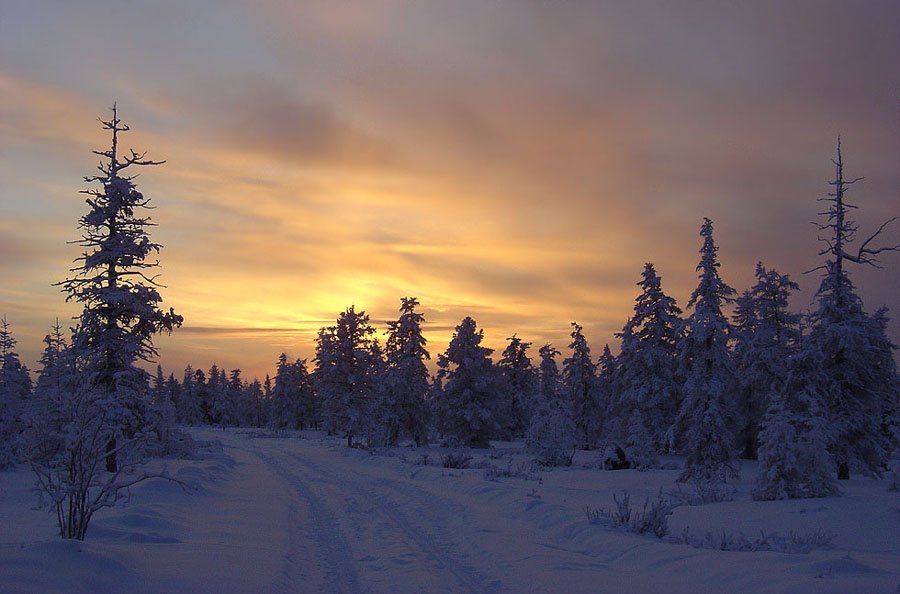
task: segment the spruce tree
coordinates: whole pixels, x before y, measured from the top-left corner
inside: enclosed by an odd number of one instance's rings
[[[530,422],[525,438],[527,450],[534,455],[537,463],[547,466],[567,466],[571,465],[575,449],[580,445],[581,441],[573,419],[571,402],[562,396],[561,374],[555,359],[561,353],[547,343],[539,349],[540,362],[538,370],[539,390],[532,413]]]
[[[661,453],[665,450],[665,433],[675,420],[680,400],[680,391],[676,376],[677,360],[677,347],[682,328],[681,311],[674,300],[663,292],[660,279],[652,263],[645,263],[640,283],[641,292],[635,300],[634,313],[618,336],[622,339],[622,346],[618,358],[620,369],[616,382],[627,434],[629,427],[636,428],[634,417],[636,410],[646,428],[650,439],[649,449]]]
[[[596,367],[591,358],[590,350],[583,332],[583,327],[573,321],[572,342],[568,345],[572,352],[571,356],[565,359],[563,363],[563,382],[567,397],[572,407],[572,412],[576,427],[580,435],[581,447],[585,449],[591,449],[595,446],[599,431],[600,413],[596,395]]]
[[[16,342],[10,330],[5,315],[0,321],[0,471],[19,461],[18,450],[18,441],[24,425],[25,408],[32,390],[32,382],[27,369],[21,363],[18,355],[15,351]]]
[[[375,331],[369,323],[369,316],[363,311],[358,312],[352,306],[339,315],[335,326],[320,329],[317,347],[316,362],[317,390],[322,399],[323,415],[329,433],[333,434],[341,432],[346,436],[348,446],[354,445],[354,437],[367,435],[370,420],[367,416],[372,407],[375,362],[372,349],[373,344],[372,337]]]
[[[521,340],[516,334],[508,338],[508,344],[504,350],[497,364],[508,384],[508,399],[503,407],[504,431],[512,438],[521,438],[529,426],[531,415],[536,407],[539,388],[538,378],[527,352],[532,343]]]
[[[759,437],[759,471],[752,495],[756,500],[820,497],[838,494],[833,471],[833,463],[828,447],[834,438],[827,419],[827,412],[823,406],[824,398],[817,391],[821,385],[819,378],[822,355],[811,346],[792,354],[789,374],[781,385],[773,382]]]
[[[488,447],[490,439],[497,435],[501,425],[497,416],[498,403],[507,389],[504,381],[490,359],[491,349],[481,346],[483,331],[478,329],[475,321],[470,317],[465,317],[457,327],[445,353],[438,357],[438,380],[441,384],[440,397],[443,401],[443,429],[446,437],[456,444],[480,448]]]
[[[539,365],[539,372],[540,390],[543,401],[551,401],[560,398],[561,382],[561,376],[560,371],[555,359],[561,353],[550,344],[546,344],[539,349],[540,364]]]
[[[426,348],[427,341],[422,334],[423,315],[415,310],[420,305],[416,297],[403,297],[401,303],[399,319],[387,322],[388,334],[385,352],[387,365],[382,388],[384,414],[381,421],[385,426],[388,445],[396,445],[402,437],[413,439],[417,445],[424,445],[427,441],[428,410],[426,400],[429,389],[429,374],[425,362],[430,359],[430,354]]]
[[[734,316],[734,353],[738,393],[738,440],[744,459],[756,459],[758,435],[763,415],[767,408],[769,395],[783,391],[789,370],[789,363],[799,344],[800,336],[800,315],[788,311],[789,299],[792,293],[800,288],[786,275],[782,275],[774,270],[767,270],[760,261],[755,268],[756,284],[737,298]]]
[[[874,242],[895,217],[882,224],[877,230],[855,246],[858,226],[849,216],[849,210],[857,207],[847,201],[846,195],[851,186],[863,178],[845,179],[841,145],[839,139],[835,164],[835,179],[828,183],[834,188],[826,197],[818,199],[828,205],[821,214],[826,220],[818,225],[825,246],[818,254],[826,257],[825,263],[814,269],[824,271],[817,295],[818,307],[811,317],[811,330],[803,345],[821,356],[817,390],[824,397],[829,423],[834,432],[831,447],[839,479],[849,479],[852,467],[879,476],[896,444],[883,425],[884,418],[896,415],[897,370],[891,352],[894,348],[886,336],[886,313],[867,314],[848,274],[847,264],[879,266],[878,254],[900,251],[900,244],[877,247]]]
[[[723,306],[731,302],[735,291],[722,280],[718,273],[719,264],[713,236],[713,223],[707,217],[700,230],[704,241],[700,251],[701,258],[697,268],[700,282],[690,297],[687,308],[694,308],[685,324],[685,334],[679,343],[679,375],[685,379],[682,388],[683,400],[669,436],[679,450],[687,454],[686,467],[679,481],[722,482],[729,478],[738,478],[732,425],[734,417],[734,371],[732,357],[728,347],[731,328],[722,310]]]
[[[170,308],[167,313],[161,309],[162,300],[155,270],[160,263],[153,257],[162,247],[150,239],[148,232],[153,223],[144,213],[150,206],[150,200],[137,190],[132,173],[134,168],[161,165],[132,150],[127,155],[118,148],[119,136],[130,129],[119,119],[114,105],[111,120],[100,120],[103,128],[111,133],[111,148],[94,152],[103,159],[98,167],[100,174],[84,178],[87,183],[100,185],[83,191],[89,211],[78,221],[82,236],[77,242],[85,251],[71,270],[75,275],[60,283],[69,300],[82,304],[83,310],[79,318],[73,347],[79,361],[79,369],[86,374],[86,385],[105,412],[107,426],[102,430],[108,434],[106,465],[110,472],[117,470],[118,440],[131,438],[146,428],[147,420],[147,373],[136,364],[141,361],[152,361],[158,353],[151,339],[159,332],[171,333],[184,319]]]

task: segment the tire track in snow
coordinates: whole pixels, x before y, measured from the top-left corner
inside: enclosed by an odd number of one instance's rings
[[[362,592],[351,549],[339,528],[338,521],[330,507],[306,485],[303,480],[271,455],[257,451],[252,452],[256,456],[288,484],[292,491],[309,509],[308,519],[313,523],[311,529],[301,526],[297,516],[297,510],[294,502],[288,516],[291,518],[289,548],[285,556],[285,566],[282,572],[285,579],[285,591],[291,591],[298,585],[302,586],[299,591],[308,590],[300,580],[305,576],[300,573],[298,565],[299,548],[298,539],[303,535],[308,534],[315,537],[318,544],[317,552],[326,583],[322,584],[318,591],[340,594]]]
[[[327,471],[307,457],[296,455],[294,460],[309,471],[324,480],[332,482],[336,488],[347,493],[353,492],[361,494],[385,517],[417,548],[442,571],[450,574],[458,587],[455,591],[466,591],[479,594],[499,591],[499,581],[490,581],[463,560],[456,543],[447,537],[441,538],[435,535],[451,535],[455,533],[451,523],[455,517],[457,526],[464,512],[463,508],[447,500],[437,500],[434,495],[414,487],[387,478],[342,474],[338,483],[335,473]],[[415,520],[412,513],[418,510],[407,511],[409,501],[415,501],[419,512],[426,508],[431,512],[424,522],[422,513]],[[385,488],[394,493],[394,498],[385,492]],[[396,502],[395,495],[399,495],[404,501]]]

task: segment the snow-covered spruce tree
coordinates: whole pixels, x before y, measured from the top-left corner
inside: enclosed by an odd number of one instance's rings
[[[368,416],[374,387],[372,377],[374,365],[372,350],[372,335],[376,332],[369,323],[369,316],[363,311],[357,312],[352,306],[338,316],[336,326],[320,329],[316,354],[316,371],[317,391],[322,400],[322,412],[326,428],[331,434],[342,433],[347,437],[347,445],[353,447],[354,437],[366,435],[371,420]]]
[[[827,209],[821,214],[826,220],[818,225],[825,246],[818,254],[826,257],[826,263],[812,270],[823,270],[823,277],[817,293],[818,306],[811,316],[811,328],[803,346],[822,354],[819,392],[824,396],[830,427],[834,430],[831,452],[835,460],[839,479],[848,479],[853,468],[879,476],[895,444],[892,436],[882,425],[883,418],[893,415],[888,409],[896,406],[897,371],[892,357],[886,355],[893,349],[885,334],[884,313],[879,317],[867,315],[844,266],[848,263],[879,267],[878,254],[900,251],[900,244],[877,247],[873,243],[883,231],[896,217],[888,220],[854,248],[858,226],[849,216],[849,210],[856,207],[846,201],[846,194],[851,186],[863,178],[844,179],[841,145],[838,139],[835,179],[829,183],[834,190],[819,200],[827,203]]]
[[[270,403],[269,427],[276,430],[285,429],[304,429],[314,425],[314,395],[311,380],[307,370],[306,361],[299,359],[293,362],[289,361],[286,354],[282,352],[277,363],[274,384],[271,390]]]
[[[23,420],[26,405],[32,389],[32,382],[27,369],[21,363],[15,349],[16,341],[12,335],[5,315],[0,321],[0,471],[18,462],[18,441],[24,425]]]
[[[441,388],[439,397],[443,399],[443,431],[446,439],[459,445],[481,448],[488,448],[490,439],[499,433],[500,423],[496,413],[499,401],[504,397],[508,387],[490,359],[491,349],[481,346],[484,330],[477,330],[476,322],[470,317],[465,317],[456,328],[446,352],[438,357],[438,378]]]
[[[787,276],[765,268],[760,261],[755,268],[756,284],[735,300],[736,305],[733,320],[734,354],[738,393],[738,440],[744,459],[756,459],[758,434],[762,417],[767,408],[769,394],[781,392],[784,388],[789,370],[789,363],[798,346],[800,338],[800,315],[788,311],[789,299],[793,291],[799,290],[798,285]]]
[[[546,344],[539,349],[540,362],[538,370],[539,374],[540,391],[543,401],[551,401],[559,398],[561,389],[561,374],[555,359],[561,353],[550,344]]]
[[[162,367],[158,365],[153,381],[152,388],[150,392],[151,404],[149,408],[150,421],[149,425],[154,437],[152,445],[151,453],[160,455],[177,453],[182,454],[188,453],[190,442],[187,437],[177,426],[177,416],[174,402],[169,396]]]
[[[401,438],[411,438],[419,446],[427,444],[428,422],[428,410],[426,399],[429,389],[429,375],[425,361],[430,359],[430,354],[426,348],[426,340],[422,334],[423,315],[415,310],[420,302],[414,297],[402,297],[399,319],[387,322],[388,332],[385,353],[387,366],[381,385],[382,407],[385,416],[381,421],[385,427],[387,445],[396,445]]]
[[[593,391],[596,410],[595,433],[597,442],[603,441],[609,447],[610,441],[621,435],[616,432],[621,426],[621,421],[628,416],[627,405],[623,405],[621,401],[620,376],[624,372],[619,358],[612,354],[608,344],[605,344],[603,350],[597,360]]]
[[[538,349],[541,361],[538,370],[539,388],[526,437],[526,449],[533,454],[537,463],[547,466],[566,466],[571,465],[574,452],[580,443],[578,432],[573,419],[571,402],[562,396],[561,374],[555,360],[560,354],[552,345],[547,344]]]
[[[700,251],[701,258],[697,267],[699,282],[687,305],[694,310],[686,320],[684,337],[679,342],[679,375],[685,379],[682,389],[683,400],[669,436],[679,450],[687,455],[685,471],[679,477],[679,481],[721,482],[738,476],[733,433],[730,422],[734,417],[733,391],[735,383],[732,356],[728,346],[731,328],[722,311],[723,306],[731,301],[735,291],[719,277],[717,251],[713,238],[713,223],[706,217],[700,230],[704,241]]]
[[[674,422],[680,399],[679,386],[676,378],[677,356],[677,345],[681,335],[681,311],[674,300],[663,292],[660,279],[652,263],[645,263],[640,283],[641,292],[635,300],[634,313],[618,336],[622,339],[622,347],[618,358],[620,370],[616,382],[623,411],[627,411],[624,428],[634,427],[634,410],[638,410],[651,440],[648,448],[661,454],[665,449],[665,432]]]
[[[199,369],[195,371],[191,365],[186,365],[182,381],[180,397],[176,402],[176,412],[179,422],[185,424],[193,426],[199,425],[204,422],[204,415],[201,407],[202,393],[205,389],[205,373]]]
[[[544,399],[534,411],[525,438],[526,450],[533,454],[537,463],[546,466],[570,466],[575,452],[579,444],[578,431],[572,418],[571,403],[561,398]]]
[[[206,424],[213,425],[220,424],[221,420],[222,404],[225,394],[227,379],[225,371],[219,368],[217,364],[213,363],[210,368],[204,389],[200,391],[201,397],[200,407],[203,413],[204,421]]]
[[[820,497],[839,494],[834,479],[833,463],[827,450],[832,438],[824,408],[822,395],[815,392],[822,383],[818,380],[822,355],[810,347],[792,356],[789,374],[782,383],[771,382],[767,408],[759,437],[759,473],[752,495],[755,500]]]
[[[266,426],[265,407],[265,402],[262,382],[256,377],[245,386],[243,399],[245,408],[245,426],[260,428]]]
[[[57,320],[51,331],[44,339],[45,347],[39,360],[41,367],[33,394],[26,411],[26,430],[22,437],[23,451],[31,452],[29,458],[33,460],[35,456],[34,452],[39,449],[43,450],[42,456],[54,455],[64,450],[65,438],[64,430],[66,417],[63,413],[67,408],[75,387],[76,378],[74,357]]]
[[[498,367],[509,385],[508,401],[500,406],[503,411],[503,431],[511,438],[519,438],[523,437],[530,424],[530,418],[538,403],[539,385],[537,374],[527,353],[532,343],[523,341],[514,334],[508,339],[508,344],[504,350],[498,363]]]
[[[568,345],[572,352],[571,356],[565,359],[563,363],[563,383],[566,396],[571,404],[573,417],[580,436],[581,443],[580,448],[591,449],[595,446],[599,431],[600,413],[596,396],[596,367],[591,358],[590,350],[580,325],[573,321],[572,342]]]
[[[150,239],[147,229],[154,224],[142,213],[150,207],[150,200],[136,189],[132,168],[162,164],[132,150],[127,155],[119,151],[119,135],[130,128],[119,119],[114,105],[111,120],[100,120],[103,128],[111,132],[111,148],[94,152],[103,159],[98,167],[100,174],[86,177],[85,182],[100,185],[83,191],[89,211],[78,221],[82,236],[76,243],[85,250],[72,269],[74,276],[60,283],[69,300],[83,305],[74,340],[74,348],[81,373],[86,375],[84,387],[104,412],[104,433],[107,440],[106,468],[110,472],[117,472],[117,460],[122,440],[128,442],[147,428],[147,372],[136,365],[140,361],[151,361],[158,355],[151,338],[159,332],[169,333],[182,324],[183,318],[171,309],[167,312],[160,310],[162,299],[154,271],[159,265],[158,260],[150,259],[162,247]]]

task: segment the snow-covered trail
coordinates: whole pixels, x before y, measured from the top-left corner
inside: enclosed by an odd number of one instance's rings
[[[499,482],[486,480],[478,470],[455,471],[433,466],[417,466],[342,446],[336,441],[288,438],[254,439],[230,433],[220,435],[223,442],[256,458],[290,492],[289,535],[280,584],[281,592],[498,592],[720,592],[726,589],[749,592],[807,592],[812,585],[821,592],[853,592],[827,569],[841,553],[824,551],[807,555],[725,552],[673,545],[588,524],[568,494],[584,490],[597,492],[594,485],[564,488],[512,479]],[[877,568],[846,559],[840,572],[880,590]],[[561,496],[569,505],[554,504]],[[892,588],[897,581],[884,575]]]
[[[274,437],[261,431],[190,429],[201,444],[193,460],[154,461],[197,489],[187,493],[174,483],[152,480],[135,488],[130,501],[97,515],[84,543],[58,540],[48,512],[35,509],[28,470],[0,474],[0,593],[184,592],[218,594],[261,592],[290,593],[637,593],[695,594],[729,592],[785,594],[826,593],[895,593],[900,579],[900,499],[879,481],[860,480],[848,485],[845,496],[821,500],[752,503],[748,494],[751,482],[741,481],[735,501],[677,509],[670,522],[675,535],[684,527],[721,533],[723,527],[752,534],[824,529],[835,533],[834,546],[802,554],[719,551],[669,543],[588,523],[582,509],[587,505],[611,507],[611,494],[628,488],[635,503],[673,485],[677,470],[607,472],[577,467],[520,475],[515,464],[528,462],[520,444],[500,444],[488,451],[472,452],[474,469],[448,470],[439,466],[440,448],[400,448],[377,455],[343,446],[343,441],[312,432]],[[500,476],[508,467],[514,476]]]

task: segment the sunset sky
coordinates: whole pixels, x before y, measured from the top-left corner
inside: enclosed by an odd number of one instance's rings
[[[379,329],[396,316],[401,296],[418,296],[427,320],[426,335],[433,356],[444,350],[455,325],[469,314],[485,329],[486,344],[499,349],[513,332],[536,345],[552,342],[565,353],[571,321],[582,323],[596,356],[630,315],[643,262],[654,261],[666,291],[683,307],[695,284],[702,217],[713,218],[724,279],[741,292],[750,285],[756,261],[790,274],[803,288],[793,307],[808,310],[820,278],[803,272],[822,263],[813,224],[831,178],[836,137],[841,133],[848,175],[866,177],[850,194],[863,232],[900,213],[900,2],[884,1],[620,2],[462,0],[313,2],[220,0],[128,2],[0,0],[0,311],[12,325],[24,363],[35,369],[42,338],[57,316],[66,321],[78,312],[52,284],[65,278],[76,255],[76,219],[85,212],[82,180],[98,163],[91,151],[109,146],[96,120],[115,101],[132,130],[122,142],[168,163],[144,171],[136,184],[155,203],[153,238],[165,246],[161,255],[164,302],[186,317],[183,329],[158,341],[163,367],[179,375],[184,366],[242,368],[246,377],[272,372],[279,353],[311,358],[316,331],[352,303],[368,312]],[[900,254],[883,257],[884,270],[852,271],[868,310],[885,304],[892,309],[891,337],[900,343]],[[900,242],[899,223],[885,237]]]

